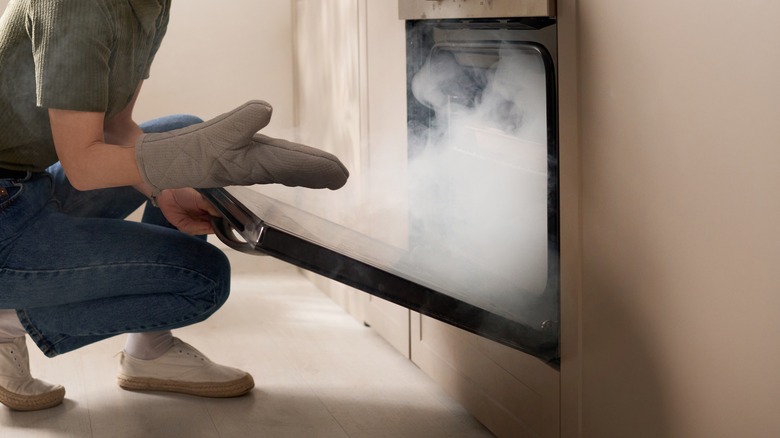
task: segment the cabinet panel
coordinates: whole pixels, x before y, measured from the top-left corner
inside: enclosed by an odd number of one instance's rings
[[[313,275],[318,284],[360,320],[364,321],[444,388],[497,436],[559,437],[559,373],[537,359],[376,298],[365,296],[363,314],[354,306],[361,301],[334,289],[342,286]],[[391,175],[385,170],[406,161],[405,44],[404,22],[397,19],[397,0],[356,0],[340,3],[357,9],[339,10],[333,9],[338,2],[297,0],[297,46],[323,43],[311,40],[322,37],[309,27],[351,18],[351,22],[344,21],[341,32],[349,32],[350,38],[340,40],[329,37],[326,44],[349,44],[352,58],[346,57],[342,60],[351,65],[348,76],[356,80],[340,82],[339,86],[350,87],[349,110],[331,114],[334,126],[348,127],[350,134],[341,140],[355,147],[350,164],[361,169],[351,177],[353,182],[361,182],[361,187],[388,186],[403,180],[403,175]],[[399,245],[407,236],[405,222],[407,207],[401,203],[391,212],[369,211],[368,216],[359,218],[356,228],[368,235]],[[324,117],[321,112],[337,107],[337,95],[316,95],[316,87],[308,88],[304,86],[298,99],[300,123]],[[302,75],[329,77],[344,66],[314,62],[299,51],[297,71]],[[330,134],[325,123],[313,128],[313,137]],[[364,190],[359,197],[370,200],[372,193]],[[343,49],[333,49],[344,55]]]
[[[404,356],[410,359],[410,311],[406,308],[373,296],[369,296],[365,313],[366,317],[366,323],[386,340]]]
[[[559,437],[559,405],[560,377],[559,372],[533,357],[413,312],[411,318],[411,360],[424,371],[465,407],[473,415],[499,437]]]

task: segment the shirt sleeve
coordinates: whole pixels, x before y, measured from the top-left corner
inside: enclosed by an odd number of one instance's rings
[[[31,0],[28,18],[28,31],[30,35],[35,65],[36,83],[36,102],[39,107],[98,112],[105,112],[108,106],[110,62],[113,33],[112,25],[105,9],[94,0]]]

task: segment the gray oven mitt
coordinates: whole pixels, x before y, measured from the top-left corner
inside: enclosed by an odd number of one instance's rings
[[[278,183],[288,186],[337,189],[346,184],[349,174],[345,166],[332,154],[307,146],[261,135],[256,133],[270,122],[272,107],[264,101],[251,101],[232,111],[205,122],[168,132],[144,134],[137,140],[135,156],[142,179],[153,187],[158,194],[163,189],[188,187],[199,188],[210,188],[227,186]]]

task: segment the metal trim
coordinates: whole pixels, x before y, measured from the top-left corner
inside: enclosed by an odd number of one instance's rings
[[[399,0],[399,18],[406,20],[433,19],[509,18],[526,17],[554,17],[556,13],[556,0]]]

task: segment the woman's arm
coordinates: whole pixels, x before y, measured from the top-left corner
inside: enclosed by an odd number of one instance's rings
[[[59,159],[72,185],[79,190],[86,190],[122,186],[135,186],[140,189],[141,179],[135,159],[134,145],[142,133],[132,118],[133,109],[141,87],[139,83],[129,104],[119,113],[110,119],[105,120],[105,114],[100,112],[89,112],[54,109],[49,109],[49,117],[55,147]],[[148,195],[149,191],[140,190]]]
[[[140,89],[140,84],[133,98],[124,110],[108,120],[104,120],[104,113],[98,113],[50,109],[49,114],[53,138],[59,159],[72,185],[79,190],[86,190],[122,186],[132,186],[148,197],[152,192],[152,188],[141,179],[135,157],[135,145],[142,132],[132,118],[132,111]],[[211,205],[198,193],[192,188],[164,190],[156,200],[168,220],[183,232],[191,234],[201,234],[214,233],[209,218],[217,214]]]
[[[58,157],[72,185],[79,190],[87,190],[123,186],[137,186],[142,182],[135,159],[134,147],[107,143],[104,136],[104,113],[53,109],[48,109],[53,138]]]
[[[133,119],[133,110],[141,90],[142,81],[137,87],[131,100],[127,106],[120,112],[114,116],[104,121],[103,128],[106,143],[111,144],[129,147],[134,147],[135,143],[142,132]]]

